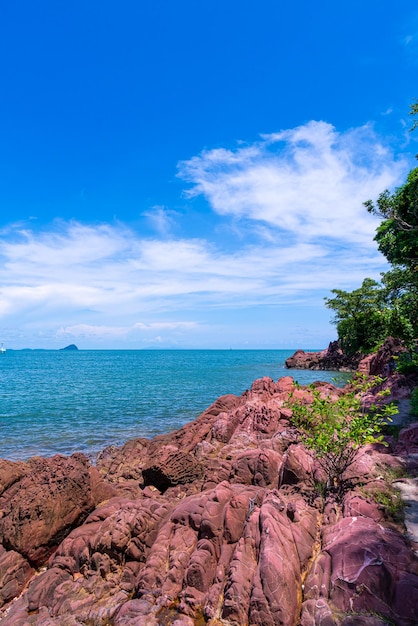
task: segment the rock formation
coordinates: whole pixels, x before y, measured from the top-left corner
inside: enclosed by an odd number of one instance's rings
[[[3,626],[79,626],[84,625],[145,626],[238,626],[382,625],[412,626],[418,624],[418,561],[414,546],[401,523],[375,495],[390,490],[387,477],[402,467],[402,456],[418,446],[418,428],[411,426],[397,442],[397,457],[381,445],[363,449],[351,471],[353,487],[341,501],[322,497],[317,487],[322,471],[300,441],[298,432],[292,425],[292,412],[288,405],[289,393],[308,402],[309,392],[295,386],[290,376],[276,382],[269,378],[258,379],[242,396],[224,395],[194,421],[170,434],[129,441],[122,447],[105,448],[93,468],[82,454],[48,459],[33,458],[27,463],[0,462],[0,621]],[[327,383],[315,383],[322,394],[335,397],[345,392]]]
[[[358,369],[361,373],[368,375],[376,375],[387,376],[395,370],[396,359],[403,353],[407,351],[402,341],[396,338],[388,337],[378,351],[365,357],[359,362]]]
[[[327,349],[321,351],[311,352],[306,352],[302,350],[298,350],[290,357],[285,362],[286,367],[290,369],[304,369],[338,371],[359,371],[367,375],[382,375],[386,376],[393,371],[391,367],[395,359],[406,350],[401,340],[390,337],[388,337],[378,351],[364,357],[360,354],[350,355],[345,354],[340,345],[339,341],[334,341],[330,343]]]
[[[311,352],[306,352],[303,350],[298,350],[290,357],[285,362],[286,367],[290,369],[306,369],[319,370],[342,371],[356,371],[362,355],[357,355],[349,356],[344,353],[338,341],[334,341],[329,344],[327,349],[321,351]]]

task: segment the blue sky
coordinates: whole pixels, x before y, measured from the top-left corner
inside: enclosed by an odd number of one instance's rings
[[[403,183],[418,151],[418,131],[410,135],[409,105],[418,97],[418,8],[415,1],[355,0],[345,6],[331,1],[286,3],[275,0],[144,0],[55,2],[19,0],[3,5],[0,27],[1,98],[0,103],[0,339],[7,347],[58,348],[74,342],[81,348],[321,348],[336,336],[330,313],[323,305],[332,288],[353,289],[367,276],[378,278],[387,265],[372,240],[377,223],[361,203]]]

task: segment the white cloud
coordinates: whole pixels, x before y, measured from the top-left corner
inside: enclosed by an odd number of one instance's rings
[[[150,239],[120,223],[88,225],[77,222],[57,222],[41,231],[15,224],[0,233],[0,322],[25,347],[36,334],[51,345],[64,340],[82,340],[85,346],[108,345],[207,345],[214,344],[221,325],[227,341],[239,335],[238,312],[244,318],[247,310],[265,311],[270,307],[277,311],[305,308],[311,311],[321,308],[322,320],[330,317],[321,302],[333,287],[349,289],[359,286],[366,275],[377,278],[386,265],[372,240],[377,222],[362,206],[363,201],[401,182],[406,172],[406,163],[395,158],[368,126],[341,133],[325,122],[311,122],[298,128],[262,136],[256,143],[233,150],[219,149],[205,151],[180,165],[180,174],[191,183],[190,196],[204,195],[212,210],[222,216],[223,223],[233,220],[241,225],[241,236],[230,243],[219,239],[215,228],[192,238],[185,232],[182,237],[170,236],[173,214],[164,207],[155,207],[149,215],[161,236]],[[279,332],[277,312],[270,326],[258,327],[257,337],[273,338]],[[257,321],[247,322],[243,345]],[[291,339],[283,327],[284,342]]]
[[[203,151],[200,155],[179,164],[179,175],[193,185],[188,192],[189,196],[204,195],[213,210],[221,214],[263,223],[296,239],[307,242],[327,238],[334,240],[369,245],[377,223],[365,210],[362,203],[369,198],[374,198],[386,188],[391,188],[402,180],[407,168],[406,162],[395,159],[375,134],[369,125],[339,134],[329,123],[313,121],[297,128],[262,136],[261,140],[249,147],[238,147],[235,151],[220,149]]]
[[[164,343],[181,347],[185,338],[205,332],[205,325],[192,321],[176,321],[174,322],[138,322],[131,325],[98,325],[82,323],[61,327],[53,334],[53,338],[63,343],[74,342],[80,343],[84,346],[90,345],[107,347],[111,345],[118,347],[124,346],[133,347],[145,347]]]
[[[360,283],[365,274],[377,276],[383,261],[374,250],[355,253],[342,249],[330,257],[329,250],[318,243],[298,243],[278,248],[274,241],[266,245],[245,244],[237,251],[232,252],[203,240],[144,240],[124,227],[114,226],[105,228],[69,224],[60,226],[60,248],[56,246],[57,236],[56,232],[25,233],[25,241],[8,239],[5,244],[0,241],[0,252],[4,262],[0,268],[0,317],[3,327],[26,328],[21,341],[25,345],[25,337],[41,328],[44,338],[73,341],[78,338],[86,343],[102,342],[150,342],[154,333],[167,343],[175,339],[179,345],[193,337],[207,338],[210,311],[274,305],[305,304],[324,295],[330,286],[348,287]],[[96,250],[70,264],[68,260],[73,254],[74,227],[78,234],[78,246],[82,250],[94,239]],[[42,254],[33,257],[34,250],[41,250]],[[341,270],[350,267],[349,274]]]
[[[117,338],[125,338],[137,331],[144,333],[166,330],[191,330],[195,329],[200,325],[195,322],[183,322],[157,322],[146,323],[138,322],[130,326],[112,326],[81,324],[59,328],[56,334],[57,337],[89,338],[98,338],[102,339]]]
[[[167,329],[171,330],[178,329],[192,329],[197,327],[199,325],[195,322],[161,322],[147,323],[137,322],[133,328],[147,331],[150,330],[156,330]]]
[[[131,328],[115,326],[97,326],[85,324],[77,324],[72,326],[64,327],[59,328],[56,334],[57,337],[62,338],[118,338],[124,337],[130,332]]]
[[[154,205],[149,211],[144,211],[142,215],[147,218],[150,223],[155,230],[162,236],[167,236],[171,233],[173,228],[175,224],[175,219],[177,215],[176,211],[171,210],[166,207],[159,205]]]

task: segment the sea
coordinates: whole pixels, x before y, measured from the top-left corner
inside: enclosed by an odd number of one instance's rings
[[[172,431],[195,419],[221,395],[232,393],[238,395],[249,389],[255,379],[267,376],[275,380],[290,374],[300,384],[304,385],[321,379],[343,387],[350,375],[336,372],[290,370],[285,368],[285,361],[295,350],[29,350],[7,350],[0,358],[0,458],[16,461],[39,455],[49,457],[58,454],[69,455],[76,451],[85,453],[93,462],[99,452],[109,445],[121,445],[131,438],[150,437]]]

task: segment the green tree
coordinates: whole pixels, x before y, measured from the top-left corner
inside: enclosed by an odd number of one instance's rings
[[[418,100],[416,100],[411,106],[410,104],[410,109],[409,114],[412,116],[418,116]],[[410,130],[411,132],[417,128],[418,126],[418,120],[416,117],[413,121],[413,122],[412,126]]]
[[[375,204],[370,200],[365,203],[367,210],[372,213],[379,216],[383,220],[377,229],[375,239],[381,252],[385,255],[392,267],[389,271],[384,274],[382,280],[384,287],[386,300],[390,308],[395,310],[401,322],[401,331],[405,335],[397,334],[402,338],[409,340],[418,336],[418,168],[414,168],[409,174],[405,184],[397,189],[391,194],[387,189],[380,195]]]
[[[375,240],[377,241],[379,249],[386,257],[391,264],[417,270],[418,260],[418,167],[409,172],[406,183],[400,187],[392,194],[387,190],[380,194],[375,205],[370,199],[365,204],[367,210],[383,219],[376,232]]]
[[[418,168],[414,168],[409,174],[405,183],[392,193],[388,190],[383,191],[375,202],[369,200],[364,203],[368,211],[382,219],[376,231],[375,239],[379,249],[391,265],[391,269],[382,275],[382,284],[366,277],[361,287],[350,292],[337,289],[331,290],[335,297],[325,299],[326,306],[335,312],[334,321],[337,327],[338,337],[346,354],[367,353],[372,350],[388,336],[394,336],[403,340],[412,348],[418,336]],[[411,131],[418,128],[418,99],[410,106],[410,113],[414,118]]]
[[[416,270],[409,268],[403,268],[399,266],[395,266],[381,277],[384,290],[385,298],[390,308],[390,317],[388,327],[388,334],[403,339],[407,345],[412,345],[414,340],[418,335],[418,283]]]
[[[336,295],[332,298],[326,298],[325,303],[327,307],[334,311],[335,315],[333,322],[337,327],[337,333],[343,349],[347,354],[364,353],[370,352],[376,345],[385,339],[388,325],[388,315],[384,300],[384,292],[380,284],[369,278],[365,278],[361,287],[350,292],[334,288],[331,292]]]

